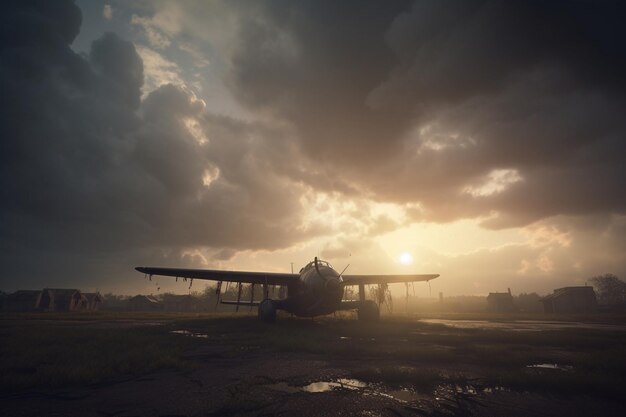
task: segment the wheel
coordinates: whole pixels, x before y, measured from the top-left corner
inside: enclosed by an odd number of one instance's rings
[[[361,305],[358,309],[358,320],[363,321],[378,321],[380,318],[380,313],[378,305],[372,300],[367,300],[361,304]]]
[[[270,323],[275,322],[276,318],[276,313],[277,311],[275,303],[270,299],[264,299],[260,304],[258,308],[258,319],[263,322]]]

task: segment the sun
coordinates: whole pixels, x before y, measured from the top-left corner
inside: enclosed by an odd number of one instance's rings
[[[400,263],[405,265],[409,265],[413,263],[413,257],[410,253],[406,252],[403,252],[399,257],[399,261]]]

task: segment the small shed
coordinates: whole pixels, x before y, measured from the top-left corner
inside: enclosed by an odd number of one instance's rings
[[[103,296],[98,292],[94,292],[96,293],[83,293],[84,298],[85,296],[86,302],[86,310],[91,311],[98,311],[104,300]]]
[[[592,287],[588,286],[577,286],[573,287],[565,287],[553,290],[553,293],[541,299],[544,306],[545,313],[582,313],[593,312],[597,310],[598,305],[595,293]]]
[[[162,303],[151,295],[137,295],[129,299],[129,309],[132,311],[158,311],[163,309]]]
[[[201,310],[201,300],[197,297],[189,295],[163,294],[163,306],[165,311],[186,312],[190,312],[197,311]]]
[[[49,311],[80,311],[86,309],[87,305],[87,300],[79,290],[73,289],[46,288],[43,292],[40,305],[41,309]]]
[[[40,299],[42,294],[42,290],[19,290],[6,296],[5,307],[6,311],[15,312],[22,312],[35,311],[39,309]]]
[[[8,294],[2,291],[0,291],[0,311],[4,311],[6,306],[6,301],[8,297]]]
[[[515,306],[513,302],[513,298],[510,289],[508,289],[508,292],[498,292],[490,293],[487,297],[488,310],[495,312],[511,312],[515,311]]]
[[[53,299],[54,295],[52,291],[48,288],[44,288],[41,292],[41,296],[40,296],[38,304],[38,308],[43,311],[53,311],[54,302]]]

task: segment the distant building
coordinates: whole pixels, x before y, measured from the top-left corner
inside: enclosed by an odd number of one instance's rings
[[[5,309],[6,301],[8,297],[8,294],[2,291],[0,291],[0,311],[4,311]]]
[[[39,304],[42,293],[42,290],[20,290],[10,294],[8,294],[5,301],[5,310],[12,312],[20,312],[37,311],[39,308]]]
[[[579,313],[592,312],[597,310],[598,305],[595,293],[592,287],[588,286],[577,286],[575,287],[567,287],[556,289],[549,295],[541,299],[546,313]]]
[[[66,311],[70,312],[88,310],[96,311],[103,300],[99,293],[91,293],[83,294],[80,290],[75,289],[45,288],[42,290],[19,290],[11,294],[6,294],[2,293],[0,296],[0,310],[17,312],[38,311],[51,311],[58,312]]]
[[[55,311],[59,312],[68,311],[79,311],[87,309],[87,299],[78,289],[58,289],[47,288],[42,291],[39,306],[40,309],[46,311]]]
[[[158,311],[163,309],[163,306],[161,302],[152,296],[141,295],[137,295],[129,299],[129,309],[133,311]]]
[[[201,300],[198,298],[191,295],[185,295],[165,294],[163,297],[163,307],[165,311],[189,312],[201,310]]]
[[[495,312],[510,312],[515,311],[515,306],[513,302],[513,298],[510,289],[508,289],[508,292],[498,293],[500,292],[490,293],[487,297],[488,310]]]
[[[86,308],[89,311],[98,311],[104,300],[102,296],[99,292],[95,292],[97,293],[83,293],[83,295],[86,299],[87,303]]]

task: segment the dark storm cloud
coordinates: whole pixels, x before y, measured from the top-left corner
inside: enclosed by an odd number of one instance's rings
[[[127,104],[136,109],[140,103],[140,90],[144,80],[143,71],[143,64],[134,47],[131,43],[122,41],[113,33],[106,33],[103,37],[93,42],[91,48],[89,59],[92,64],[94,69],[102,75],[105,90],[113,90],[115,95],[125,97]]]
[[[605,81],[619,82],[620,69],[613,66],[625,64],[620,54],[608,54],[605,47],[596,43],[589,32],[599,28],[581,26],[588,18],[566,2],[509,2],[491,1],[469,2],[425,1],[415,3],[410,12],[402,14],[395,20],[386,37],[398,60],[394,73],[372,95],[372,102],[381,105],[394,102],[401,106],[417,103],[429,107],[442,102],[448,103],[499,91],[509,83],[511,78],[538,67],[555,65],[564,67],[576,76],[578,82],[601,84]],[[591,7],[588,11],[593,15],[602,12]]]
[[[237,98],[255,110],[278,116],[294,124],[302,137],[305,151],[316,159],[330,158],[336,161],[339,155],[350,160],[348,166],[372,161],[374,154],[387,155],[393,138],[401,133],[407,126],[410,109],[389,111],[385,109],[373,109],[366,105],[368,93],[387,77],[394,64],[394,57],[383,36],[397,15],[409,6],[405,1],[378,2],[287,2],[262,2],[250,10],[242,8],[239,26],[241,30],[232,60],[233,68],[231,86]]]
[[[418,1],[410,5],[399,3],[303,2],[270,3],[241,14],[239,35],[231,61],[233,66],[231,86],[238,98],[252,109],[293,123],[306,153],[330,170],[340,165],[335,176],[383,201],[420,203],[423,209],[416,218],[441,221],[500,213],[499,217],[485,224],[494,227],[521,225],[562,213],[625,212],[625,194],[619,191],[622,178],[626,177],[625,99],[626,41],[618,16],[625,10],[618,2],[482,2]],[[487,181],[496,170],[509,170],[523,179],[499,192],[477,196],[468,193],[467,188]]]
[[[130,271],[139,261],[163,263],[163,253],[170,252],[169,263],[180,263],[179,251],[192,247],[219,247],[218,258],[224,258],[235,249],[283,247],[312,234],[301,226],[298,185],[276,175],[273,169],[279,157],[267,150],[271,131],[259,124],[247,124],[206,113],[203,102],[187,91],[170,85],[162,86],[140,101],[144,66],[133,45],[110,32],[93,42],[88,58],[77,55],[68,47],[80,26],[80,12],[72,2],[3,2],[1,64],[3,103],[0,119],[2,142],[2,186],[1,221],[3,283],[12,287],[27,286],[47,275],[49,283],[79,277],[96,282],[98,278]]]
[[[232,2],[180,6],[194,11],[185,15],[196,31],[206,26],[202,8],[226,9],[234,19],[232,44],[209,57],[227,62],[226,81],[233,95],[253,115],[246,122],[207,112],[202,101],[185,88],[168,85],[151,92],[142,90],[145,68],[133,44],[110,32],[93,42],[90,53],[79,56],[69,46],[80,30],[81,12],[69,1],[15,1],[0,4],[0,84],[2,91],[0,167],[2,192],[0,234],[3,280],[33,279],[44,274],[59,279],[69,272],[76,278],[98,270],[99,277],[126,276],[136,263],[179,263],[186,248],[208,247],[216,251],[214,259],[228,259],[241,249],[277,249],[331,231],[302,221],[312,197],[302,198],[309,188],[340,198],[410,203],[412,219],[442,221],[499,214],[483,223],[491,228],[525,225],[552,216],[608,216],[626,211],[626,195],[621,189],[626,174],[625,101],[626,45],[623,26],[624,6],[616,2],[598,2],[296,1]],[[371,237],[401,226],[397,219],[358,208],[342,227]],[[160,35],[194,41],[194,32],[177,27]],[[617,219],[606,236],[623,246],[623,225]],[[327,253],[346,253],[342,245],[328,245]],[[199,260],[187,252],[184,259],[188,265]],[[157,31],[159,22],[150,20],[150,29]]]

